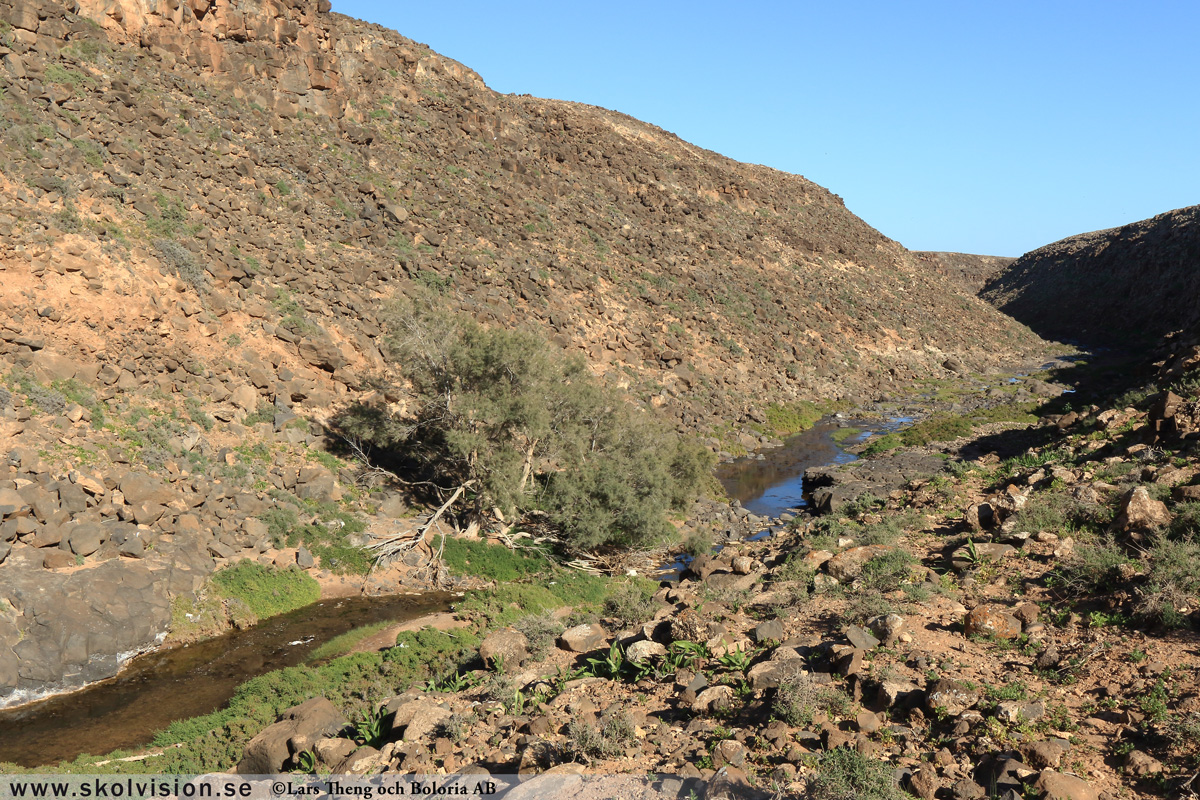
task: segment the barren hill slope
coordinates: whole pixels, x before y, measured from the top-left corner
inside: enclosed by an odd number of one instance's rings
[[[951,252],[929,251],[913,251],[918,260],[930,265],[935,272],[950,278],[971,293],[977,293],[992,279],[1009,267],[1017,259],[1009,257],[980,255]]]
[[[189,275],[185,296],[204,306],[221,329],[244,313],[259,315],[240,335],[266,349],[319,341],[300,358],[354,390],[364,375],[382,366],[375,346],[378,303],[415,282],[442,289],[449,305],[507,326],[533,322],[587,355],[598,371],[618,372],[640,398],[664,405],[684,424],[733,417],[757,402],[870,391],[939,370],[948,353],[982,367],[998,352],[1027,349],[1037,340],[936,274],[845,209],[840,199],[804,178],[731,161],[624,115],[592,107],[491,92],[474,72],[388,30],[318,10],[314,3],[170,4],[83,2],[79,18],[49,0],[8,11],[4,141],[9,158],[3,202],[7,269],[36,271],[69,233],[79,238],[76,250],[103,251],[139,295],[164,271]],[[185,329],[132,342],[142,382],[194,352]],[[282,291],[304,308],[298,316],[262,308]],[[32,316],[18,322],[23,334],[58,334]],[[109,337],[104,359],[118,360],[117,337]]]
[[[1120,227],[1073,236],[1027,253],[987,284],[981,296],[1046,337],[1078,340],[1088,344],[1119,346],[1157,340],[1174,331],[1186,331],[1193,337],[1200,332],[1200,305],[1195,301],[1200,294],[1200,206],[1191,206]]]

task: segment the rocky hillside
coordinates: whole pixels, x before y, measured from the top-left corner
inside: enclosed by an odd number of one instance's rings
[[[382,365],[376,345],[379,303],[416,285],[433,288],[464,313],[503,325],[534,324],[685,424],[732,418],[763,402],[875,392],[914,377],[940,374],[947,355],[981,368],[1001,353],[1037,346],[1028,333],[962,293],[845,209],[839,197],[797,176],[733,162],[624,115],[575,104],[495,94],[472,71],[392,32],[321,10],[315,3],[217,4],[81,3],[78,16],[51,1],[7,11],[4,145],[9,158],[0,206],[7,270],[36,277],[46,269],[82,279],[85,292],[103,296],[121,274],[126,298],[165,297],[153,282],[179,276],[181,295],[220,335],[237,332],[244,344],[288,358],[311,406],[360,387]],[[107,339],[104,361],[116,364],[126,334],[140,384],[176,364],[229,357],[240,372],[238,349],[195,347],[190,326],[161,335],[121,331]],[[51,335],[51,346],[81,347],[69,316],[48,300],[37,305],[43,316],[19,316],[24,301],[9,293],[13,320],[24,336]],[[55,257],[72,254],[81,261],[56,267]],[[84,261],[105,275],[78,275]]]
[[[1200,306],[1193,301],[1200,293],[1200,205],[1176,210],[1129,225],[1070,237],[1025,254],[1005,271],[988,282],[981,296],[1046,337],[1114,347],[1153,342],[1180,330],[1193,339],[1200,331]]]
[[[949,278],[972,294],[978,294],[988,282],[1006,270],[1016,259],[1009,257],[978,255],[950,252],[916,251],[912,254],[920,261],[928,265],[939,274]]]

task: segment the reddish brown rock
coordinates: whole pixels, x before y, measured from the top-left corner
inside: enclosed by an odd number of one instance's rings
[[[999,607],[991,606],[979,606],[971,611],[967,616],[964,622],[964,632],[966,636],[980,635],[994,638],[1009,639],[1015,638],[1022,633],[1022,624],[1019,620]]]

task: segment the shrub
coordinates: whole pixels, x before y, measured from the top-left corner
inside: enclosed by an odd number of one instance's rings
[[[534,659],[539,661],[544,658],[554,644],[559,634],[566,628],[552,612],[547,611],[525,616],[513,623],[513,628],[525,635],[528,643],[527,649],[530,656]]]
[[[849,713],[851,706],[849,698],[837,689],[816,683],[806,672],[798,668],[796,672],[784,676],[776,692],[772,705],[772,711],[776,717],[792,726],[804,726],[812,724],[816,710],[823,711],[832,718],[842,717]]]
[[[621,629],[642,623],[652,618],[659,607],[659,603],[653,598],[657,585],[647,581],[628,581],[620,584],[612,591],[604,603],[603,610],[606,616],[614,618]]]
[[[1138,613],[1150,621],[1171,628],[1186,627],[1188,620],[1184,610],[1196,607],[1200,597],[1200,542],[1189,538],[1181,540],[1158,539],[1147,553],[1149,579],[1137,606]]]
[[[905,549],[894,548],[873,557],[864,563],[860,579],[862,586],[866,589],[884,593],[896,590],[909,578],[911,566],[916,563],[915,557]]]
[[[574,720],[568,724],[567,733],[569,750],[575,758],[582,758],[588,761],[593,759],[612,758],[621,755],[627,747],[637,742],[634,724],[628,715],[622,712],[610,715],[598,726]]]
[[[179,243],[167,238],[156,239],[153,245],[166,266],[182,280],[199,292],[205,292],[209,286],[206,273],[195,261],[190,251]]]
[[[1122,571],[1133,563],[1117,543],[1110,538],[1090,544],[1086,543],[1078,545],[1064,563],[1055,570],[1054,578],[1072,595],[1081,596],[1109,592],[1127,581]]]
[[[1194,537],[1200,537],[1200,502],[1185,502],[1177,505],[1174,509],[1175,516],[1169,529],[1172,536],[1179,539]]]
[[[343,431],[369,444],[391,448],[424,465],[431,477],[446,486],[468,486],[472,514],[480,515],[496,507],[507,513],[541,507],[563,531],[569,547],[588,550],[606,546],[631,547],[657,543],[674,533],[664,514],[669,507],[681,508],[695,495],[711,464],[711,456],[697,444],[680,439],[591,378],[582,359],[565,356],[531,333],[487,328],[436,309],[427,300],[395,308],[388,320],[387,355],[404,366],[419,401],[414,419],[400,422],[382,411],[360,406],[338,421]]]
[[[275,418],[276,408],[272,403],[266,402],[260,402],[254,412],[249,414],[243,419],[242,424],[250,426],[264,422],[273,423]]]
[[[704,531],[694,531],[685,538],[682,545],[682,549],[685,554],[694,557],[711,553],[714,546],[714,538],[712,532],[706,530]]]
[[[898,787],[894,778],[894,769],[890,764],[867,757],[856,750],[844,747],[840,747],[829,751],[822,756],[809,787],[812,800],[844,800],[849,797],[858,800],[908,800],[909,796]]]
[[[1110,521],[1111,513],[1102,507],[1085,504],[1062,492],[1047,491],[1034,494],[1020,512],[1018,518],[1023,527],[1030,530],[1071,533],[1080,530],[1098,530]]]
[[[893,612],[895,609],[878,589],[866,588],[853,593],[848,599],[845,607],[839,616],[840,620],[845,624],[854,624],[861,625],[876,617]]]

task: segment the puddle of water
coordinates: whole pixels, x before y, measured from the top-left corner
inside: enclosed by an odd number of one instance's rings
[[[176,720],[203,715],[224,706],[241,683],[267,672],[300,664],[322,643],[355,628],[381,621],[403,621],[447,608],[455,597],[447,592],[421,595],[331,599],[264,621],[253,627],[190,645],[150,653],[133,659],[118,676],[80,690],[0,713],[0,761],[32,767],[73,759],[82,753],[98,754],[145,745],[155,733]]]

